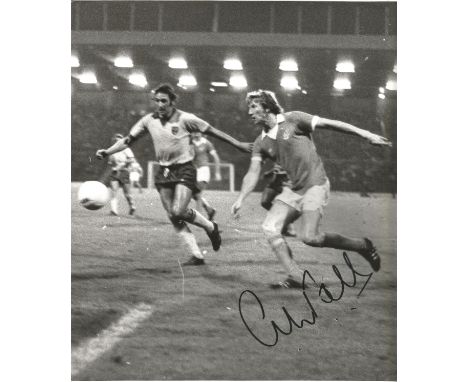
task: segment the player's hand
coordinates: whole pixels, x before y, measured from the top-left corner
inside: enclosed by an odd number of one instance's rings
[[[98,160],[99,158],[99,160],[103,159],[108,156],[108,155],[105,149],[99,149],[101,150],[97,150],[96,154],[95,154]]]
[[[241,202],[238,198],[231,207],[231,212],[234,216],[238,215],[238,213],[242,205],[242,200]]]
[[[245,142],[240,142],[238,148],[242,151],[249,153],[251,153],[253,149],[253,143]]]
[[[392,142],[387,139],[387,138],[380,136],[376,134],[370,134],[367,138],[369,142],[373,145],[381,146],[385,146],[392,147]]]
[[[221,181],[222,179],[221,174],[218,172],[216,172],[215,175],[215,180],[217,181]]]

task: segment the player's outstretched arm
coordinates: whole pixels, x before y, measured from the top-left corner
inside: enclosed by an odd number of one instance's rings
[[[122,151],[128,147],[129,147],[127,143],[128,141],[128,137],[127,137],[120,139],[115,143],[113,145],[106,149],[100,149],[96,152],[96,156],[98,159],[102,159],[108,156],[118,152]]]
[[[346,134],[355,135],[363,138],[369,141],[371,144],[381,146],[387,146],[391,147],[392,145],[391,141],[384,137],[370,132],[345,122],[323,118],[319,118],[319,119],[316,125],[317,128],[326,128],[341,132]]]
[[[241,142],[227,134],[217,129],[212,126],[209,126],[208,128],[204,133],[211,136],[215,137],[221,140],[230,144],[235,147],[241,151],[246,152],[248,153],[252,151],[253,144],[244,142]]]
[[[231,214],[236,215],[240,209],[244,200],[254,189],[260,177],[261,167],[261,162],[260,158],[253,158],[250,165],[249,169],[245,176],[244,176],[240,193],[237,199],[234,203],[231,208]]]

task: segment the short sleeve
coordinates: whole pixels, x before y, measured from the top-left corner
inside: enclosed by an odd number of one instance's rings
[[[315,130],[315,126],[316,126],[319,120],[319,116],[313,115],[303,112],[298,111],[290,112],[290,116],[294,121],[297,125],[300,130],[307,133],[310,133]]]
[[[262,138],[260,134],[254,142],[253,146],[251,159],[254,160],[258,160],[263,161],[264,157],[261,146]]]
[[[141,136],[147,132],[147,124],[148,118],[152,118],[151,114],[148,114],[140,119],[130,130],[129,135],[133,138],[137,138]]]
[[[183,118],[182,120],[186,128],[189,133],[196,132],[202,132],[202,133],[206,131],[210,125],[205,121],[201,119],[193,114],[189,113],[186,113]]]

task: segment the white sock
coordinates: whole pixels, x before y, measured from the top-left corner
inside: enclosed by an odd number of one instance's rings
[[[177,233],[192,255],[200,259],[204,258],[198,245],[196,241],[196,239],[194,235],[188,228],[189,227],[184,227],[184,229],[178,232]]]
[[[111,210],[113,212],[117,214],[118,214],[118,202],[117,198],[112,198],[110,202]]]
[[[213,223],[206,218],[199,212],[197,210],[193,210],[194,212],[194,219],[191,223],[200,227],[203,228],[209,232],[211,232],[215,229]]]

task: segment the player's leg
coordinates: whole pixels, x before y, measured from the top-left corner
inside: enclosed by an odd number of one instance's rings
[[[167,213],[169,218],[175,229],[176,233],[191,255],[190,264],[184,263],[184,265],[202,265],[204,262],[202,253],[196,241],[195,237],[184,220],[182,220],[172,214],[172,209],[175,191],[174,187],[163,187],[159,188],[160,198],[163,206]]]
[[[133,215],[136,209],[135,206],[134,200],[131,194],[131,187],[130,183],[122,183],[122,189],[125,197],[128,203],[129,207],[129,215]]]
[[[308,190],[304,196],[302,202],[302,208],[303,230],[301,236],[301,240],[307,245],[315,247],[325,247],[350,251],[354,251],[360,254],[369,261],[373,269],[376,271],[380,268],[380,259],[371,241],[366,238],[351,238],[335,233],[320,231],[320,224],[323,214],[323,207],[328,203],[329,193],[329,186],[328,182],[323,186],[315,186]]]
[[[274,199],[278,194],[277,190],[267,186],[264,190],[261,196],[261,206],[268,211],[269,210],[270,210],[273,204]]]
[[[197,169],[197,186],[200,191],[195,197],[197,202],[197,208],[200,212],[202,207],[207,214],[209,220],[212,221],[216,212],[216,211],[208,202],[202,195],[203,191],[207,188],[210,181],[210,170],[209,166],[202,166]]]
[[[219,235],[217,224],[207,219],[199,212],[194,209],[188,207],[189,204],[192,197],[192,191],[186,184],[178,183],[175,188],[174,198],[171,212],[173,216],[202,228],[205,230],[212,243],[214,251],[218,251],[221,244],[221,238]]]
[[[302,285],[303,272],[293,259],[291,250],[289,247],[282,234],[283,227],[287,224],[295,220],[299,216],[299,212],[295,208],[280,201],[276,201],[268,212],[266,217],[262,225],[262,229],[271,247],[281,264],[286,273],[288,280],[294,280],[294,284],[298,287]]]
[[[111,197],[110,201],[111,213],[113,215],[118,215],[118,202],[117,195],[119,188],[119,182],[116,180],[110,180],[109,185],[109,186],[111,190]]]

